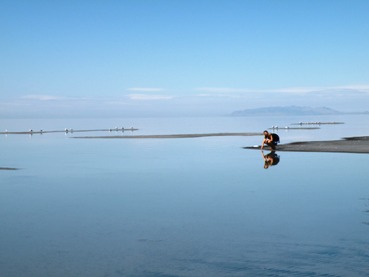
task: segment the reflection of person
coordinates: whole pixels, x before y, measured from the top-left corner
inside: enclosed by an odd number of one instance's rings
[[[268,166],[273,166],[278,164],[280,160],[280,156],[275,153],[275,151],[272,151],[266,155],[265,156],[263,150],[262,152],[261,150],[264,161],[264,168],[267,169],[270,167]]]
[[[272,150],[276,150],[276,146],[279,141],[279,136],[276,134],[270,133],[266,130],[262,133],[264,134],[264,138],[261,145],[261,149],[263,149],[264,145],[265,144],[271,147]]]

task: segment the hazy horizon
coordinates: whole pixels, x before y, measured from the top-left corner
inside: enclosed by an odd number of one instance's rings
[[[230,115],[234,112],[249,109],[253,109],[271,107],[288,107],[292,106],[318,108],[325,107],[345,113],[368,112],[367,104],[369,99],[367,93],[356,94],[352,93],[348,95],[328,95],[314,96],[314,94],[307,94],[296,96],[287,100],[279,100],[281,93],[274,95],[255,95],[254,97],[240,96],[185,96],[178,98],[150,100],[127,100],[124,104],[122,99],[109,99],[105,98],[87,99],[78,99],[68,98],[50,99],[45,96],[45,99],[41,96],[24,97],[0,102],[1,107],[0,112],[0,116],[4,118],[13,118],[32,117],[36,118],[89,117],[154,117],[177,116],[221,116]]]

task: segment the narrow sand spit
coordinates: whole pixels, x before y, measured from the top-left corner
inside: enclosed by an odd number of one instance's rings
[[[163,139],[184,138],[190,138],[209,137],[230,136],[259,136],[263,134],[261,133],[204,133],[202,134],[179,134],[157,135],[130,135],[108,136],[85,136],[73,137],[71,138],[88,139]]]
[[[276,151],[284,151],[307,152],[326,152],[349,153],[354,153],[369,154],[369,136],[363,136],[361,137],[350,137],[344,138],[340,140],[324,141],[312,141],[296,142],[285,144],[278,145]],[[256,147],[244,147],[244,149],[260,149],[260,145]],[[265,150],[270,150],[270,147],[264,147]]]

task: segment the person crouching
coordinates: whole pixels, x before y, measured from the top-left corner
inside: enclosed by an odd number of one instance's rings
[[[264,134],[264,138],[262,143],[261,145],[261,149],[263,149],[265,144],[271,147],[272,150],[276,150],[276,146],[279,142],[279,136],[277,134],[271,133],[270,133],[266,130],[262,133]]]

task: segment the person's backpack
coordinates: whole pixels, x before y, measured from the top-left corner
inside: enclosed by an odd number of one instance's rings
[[[273,159],[273,163],[271,165],[273,166],[278,164],[280,160],[280,156],[274,153],[275,154],[271,155],[272,159]]]
[[[272,135],[273,139],[274,142],[279,143],[280,141],[280,139],[278,135],[274,133],[270,134]]]

